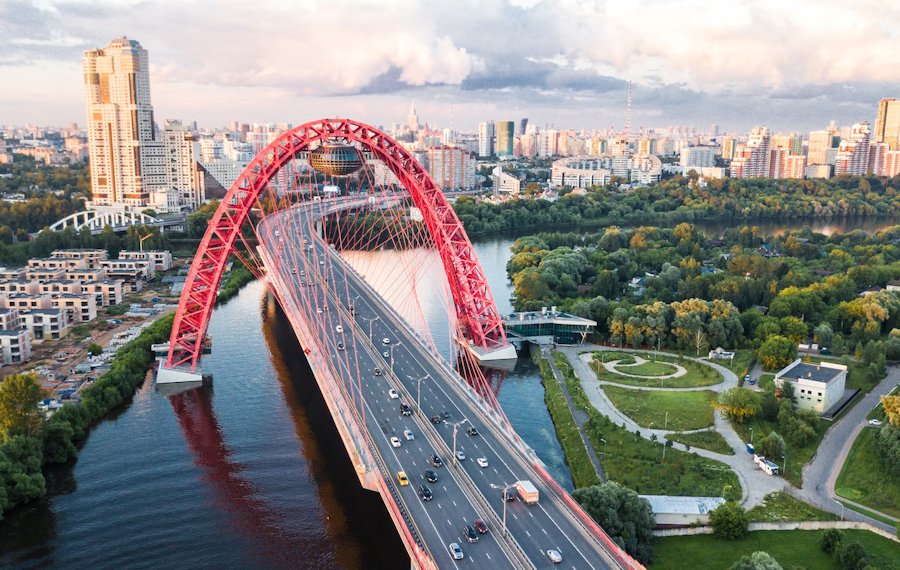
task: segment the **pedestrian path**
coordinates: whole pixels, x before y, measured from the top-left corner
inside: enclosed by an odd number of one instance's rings
[[[675,363],[664,363],[675,368],[675,372],[665,375],[651,376],[634,374],[626,371],[626,369],[640,366],[650,362],[646,359],[639,356],[633,356],[635,362],[628,364],[619,364],[622,360],[615,360],[603,363],[604,368],[608,371],[612,373],[633,378],[653,380],[663,380],[677,378],[687,374],[687,370],[682,366]]]

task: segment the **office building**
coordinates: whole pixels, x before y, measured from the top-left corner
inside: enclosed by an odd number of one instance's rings
[[[147,51],[136,41],[123,37],[113,40],[107,47],[85,52],[83,63],[84,79],[87,102],[87,127],[92,189],[92,204],[98,206],[131,206],[139,208],[148,205],[151,187],[145,179],[145,172],[152,170],[154,159],[152,148],[157,143],[151,102]]]
[[[513,121],[501,121],[497,123],[496,138],[497,138],[496,153],[499,158],[512,158],[514,151],[514,131],[515,125]]]
[[[492,121],[488,121],[479,123],[478,138],[478,156],[481,158],[485,158],[493,156],[495,154],[494,147],[495,125]]]
[[[890,150],[900,150],[900,102],[893,98],[884,98],[879,103],[874,135],[873,136],[875,142],[887,144]]]

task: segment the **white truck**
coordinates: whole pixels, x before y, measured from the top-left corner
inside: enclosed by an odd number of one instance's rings
[[[521,500],[527,504],[536,504],[539,500],[539,491],[530,480],[522,480],[515,483],[516,490]]]

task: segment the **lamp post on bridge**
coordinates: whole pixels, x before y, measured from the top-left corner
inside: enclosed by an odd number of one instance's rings
[[[406,376],[411,380],[415,380],[417,383],[417,413],[421,416],[421,407],[420,403],[421,389],[421,383],[431,376],[427,374],[421,378],[415,379],[410,376]]]
[[[398,342],[396,343],[392,343],[390,346],[390,363],[389,361],[391,373],[393,374],[394,370],[394,354],[393,354],[395,346],[399,346],[401,344]]]
[[[456,446],[457,436],[458,427],[462,424],[468,422],[467,418],[463,418],[462,420],[453,424],[453,462],[454,466],[457,465],[457,450]]]
[[[508,493],[509,485],[504,483],[505,484],[501,487],[495,484],[491,484],[490,486],[495,489],[502,488],[503,511],[502,522],[502,535],[505,536],[507,535],[506,524],[506,511],[508,499]]]
[[[372,327],[373,323],[377,320],[381,320],[379,316],[376,316],[371,318],[367,319],[369,324],[369,334],[370,342],[374,341],[373,340],[373,332]],[[360,317],[364,319],[366,318],[364,317]]]

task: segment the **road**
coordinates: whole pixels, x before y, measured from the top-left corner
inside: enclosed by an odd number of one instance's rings
[[[315,327],[329,354],[336,376],[344,380],[347,400],[362,404],[361,420],[376,454],[383,463],[386,477],[394,481],[396,471],[405,470],[413,484],[397,488],[402,508],[411,515],[412,525],[441,567],[522,567],[517,555],[536,568],[563,567],[577,569],[623,567],[609,549],[571,510],[559,490],[543,482],[534,463],[538,461],[496,413],[490,412],[464,381],[439,355],[432,353],[399,316],[314,233],[314,208],[294,208],[271,215],[256,229],[271,257],[278,260],[279,280],[290,284],[291,292],[281,292],[283,304],[293,298],[293,309],[302,311],[308,324]],[[521,479],[531,480],[541,493],[541,500],[535,505],[503,500],[503,488]],[[436,470],[441,478],[433,487],[434,500],[421,501],[415,491],[426,468]],[[463,540],[463,526],[480,517],[486,520],[491,531],[473,545]],[[462,561],[452,561],[446,547],[451,541],[462,545],[466,555]],[[549,548],[561,552],[563,564],[553,565],[546,553]],[[436,452],[447,464],[438,470],[432,466],[430,457]],[[500,540],[504,509],[510,540]],[[414,409],[411,416],[400,415],[400,401]],[[464,460],[452,461],[455,439],[456,449],[465,452]],[[409,428],[416,438],[407,442],[402,433]],[[394,401],[387,394],[393,387],[401,396]],[[443,420],[435,426],[428,418],[439,415]],[[479,467],[475,458],[485,458],[488,467]],[[391,446],[390,437],[400,438],[400,447]],[[476,428],[478,435],[466,435],[469,426]]]

